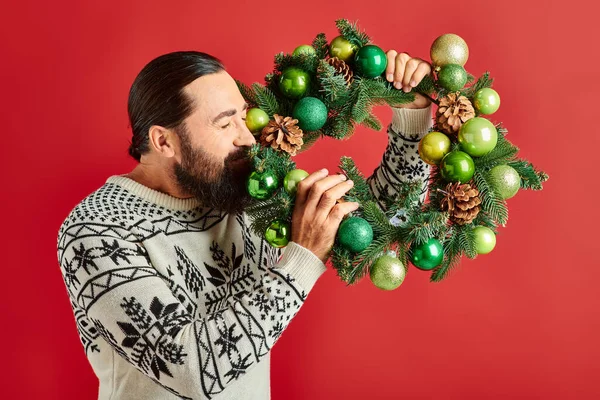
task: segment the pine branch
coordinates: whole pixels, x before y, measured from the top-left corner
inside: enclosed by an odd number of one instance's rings
[[[263,201],[259,201],[250,205],[245,211],[252,216],[250,227],[253,232],[260,237],[263,237],[267,229],[274,220],[278,219],[290,222],[293,209],[293,201],[286,191],[280,191],[273,198]]]
[[[494,149],[487,154],[480,157],[474,157],[475,168],[481,171],[486,171],[498,165],[506,164],[508,162],[514,159],[519,150],[519,148],[515,146],[502,135],[504,134],[498,133],[498,141]]]
[[[360,123],[370,116],[370,99],[366,87],[362,84],[363,80],[360,80],[358,85],[355,90],[353,94],[353,105],[351,114],[351,118],[357,123]]]
[[[356,23],[351,23],[345,19],[339,19],[335,21],[335,22],[339,32],[344,38],[354,45],[359,48],[365,46],[371,42],[370,38],[365,32],[361,32],[358,28]]]
[[[242,82],[238,80],[235,80],[236,83],[240,92],[248,104],[249,108],[256,107],[257,105],[257,100],[254,92],[252,88]]]
[[[328,109],[345,104],[348,100],[350,91],[345,79],[342,75],[336,74],[336,69],[324,60],[321,60],[319,66],[317,73],[317,79],[319,82],[321,87],[320,92],[323,96],[323,100],[328,107]]]
[[[542,183],[548,180],[549,176],[545,172],[536,170],[532,164],[525,160],[520,159],[508,163],[508,165],[515,169],[519,174],[521,178],[521,189],[542,190],[543,188]]]
[[[280,107],[278,101],[276,97],[270,89],[257,83],[252,84],[252,88],[254,92],[256,100],[256,104],[272,118],[274,114],[280,114]]]
[[[382,125],[378,118],[373,114],[372,113],[360,123],[362,124],[362,125],[368,128],[372,129],[376,131],[380,131],[382,129]]]
[[[482,201],[481,206],[482,210],[489,213],[490,217],[497,221],[501,225],[506,225],[508,218],[508,211],[506,202],[499,197],[495,192],[492,185],[489,182],[489,177],[487,173],[483,173],[476,170],[473,178],[476,186],[479,191],[479,195]]]
[[[319,59],[316,54],[309,54],[305,52],[295,55],[294,55],[281,52],[275,55],[275,71],[283,72],[286,68],[291,67],[297,67],[307,72],[312,76],[316,73],[317,67],[319,63]]]
[[[370,266],[382,255],[392,242],[392,237],[384,235],[373,240],[369,246],[354,260],[352,269],[349,273],[347,283],[352,284],[356,283],[369,272]]]
[[[326,35],[323,33],[319,33],[313,41],[311,46],[315,49],[317,58],[322,59],[323,59],[327,56],[329,48],[329,44],[327,40]]]
[[[477,91],[483,88],[488,88],[492,87],[493,82],[493,78],[490,78],[489,74],[490,73],[486,71],[474,84],[461,90],[461,95],[463,95],[471,100]]]
[[[339,167],[344,173],[348,179],[354,182],[353,186],[344,198],[348,201],[356,201],[363,204],[374,200],[371,190],[365,178],[356,166],[354,160],[349,157],[342,157],[340,161]]]
[[[382,105],[387,104],[393,107],[396,106],[414,101],[414,93],[410,92],[406,93],[401,90],[394,88],[392,84],[380,78],[374,79],[362,79],[358,78],[364,86],[370,99],[371,105]]]
[[[432,282],[439,282],[447,277],[448,273],[453,269],[460,264],[461,253],[460,248],[460,236],[454,232],[455,226],[449,232],[447,237],[442,243],[444,251],[444,259],[441,265],[433,270],[430,280]]]

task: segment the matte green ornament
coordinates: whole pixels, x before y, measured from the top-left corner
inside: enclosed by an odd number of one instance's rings
[[[474,234],[474,239],[475,249],[478,254],[487,254],[493,250],[496,244],[496,236],[493,231],[489,228],[484,226],[478,226],[473,228]]]
[[[325,104],[320,100],[314,97],[305,97],[300,99],[294,108],[293,113],[293,117],[298,120],[298,126],[305,132],[317,131],[323,127],[327,120],[328,110]]]
[[[508,165],[499,165],[489,170],[489,175],[491,183],[495,192],[504,200],[511,198],[517,194],[521,186],[521,179],[519,174],[515,169]]]
[[[296,56],[300,54],[314,55],[316,52],[314,48],[310,45],[300,45],[293,51],[292,56]]]
[[[485,155],[495,148],[498,140],[498,134],[496,129],[492,122],[482,117],[474,117],[465,122],[460,128],[458,135],[458,140],[463,151],[474,157],[479,157]]]
[[[467,153],[460,151],[452,151],[443,158],[440,164],[440,172],[445,181],[467,183],[473,177],[475,170],[475,166],[472,158]]]
[[[401,285],[405,278],[406,271],[404,266],[399,259],[389,254],[385,254],[377,259],[370,268],[370,278],[374,285],[380,289],[385,290],[393,290],[397,288]]]
[[[284,188],[289,194],[294,196],[297,191],[297,186],[299,182],[306,178],[309,174],[305,170],[299,169],[294,169],[287,173],[284,179],[284,185],[283,183]]]
[[[337,233],[337,237],[340,244],[346,249],[355,253],[359,253],[366,249],[369,246],[373,239],[373,230],[369,223],[365,219],[358,217],[349,217],[342,222]]]
[[[385,52],[377,46],[373,45],[366,45],[359,49],[355,57],[355,68],[360,76],[368,78],[374,78],[380,76],[385,70],[387,66],[387,58]]]
[[[260,200],[264,200],[270,198],[277,191],[279,183],[277,175],[270,171],[259,172],[255,170],[249,177],[247,183],[247,188],[250,195],[254,198]]]
[[[487,115],[495,113],[499,109],[500,103],[500,96],[494,89],[490,88],[482,88],[476,92],[474,96],[474,100],[473,104],[476,110],[481,114]]]
[[[265,238],[270,245],[277,248],[285,247],[289,243],[291,236],[291,229],[290,224],[282,220],[274,220],[267,229],[265,233]]]
[[[286,97],[294,99],[302,97],[307,91],[310,81],[310,75],[305,71],[296,67],[287,67],[282,73],[279,80],[279,87],[281,91]]]
[[[420,245],[412,245],[410,252],[410,260],[416,267],[422,270],[430,270],[438,266],[442,263],[444,255],[443,247],[439,240],[431,237],[428,241]]]
[[[466,70],[461,66],[457,64],[449,64],[442,67],[438,74],[438,80],[441,86],[446,89],[450,91],[457,91],[463,88],[466,83],[468,78]]]

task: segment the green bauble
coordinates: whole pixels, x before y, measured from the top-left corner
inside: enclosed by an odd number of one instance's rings
[[[473,104],[476,110],[481,114],[487,115],[495,113],[498,109],[500,105],[500,97],[498,93],[493,89],[489,88],[482,88],[476,92],[474,96],[474,100]]]
[[[246,125],[251,132],[254,133],[261,131],[264,127],[268,125],[269,121],[269,117],[266,112],[259,108],[252,108],[247,111],[246,120]]]
[[[487,119],[480,117],[474,117],[465,122],[460,128],[458,135],[458,140],[463,151],[474,157],[479,157],[485,155],[495,148],[498,138],[497,130],[493,124]]]
[[[264,200],[270,198],[277,191],[279,183],[276,174],[270,171],[261,172],[255,171],[249,176],[247,183],[247,188],[250,195],[254,198],[260,200]]]
[[[438,79],[441,86],[446,89],[450,91],[457,91],[463,88],[467,81],[467,73],[463,67],[457,64],[449,64],[442,67],[438,74]]]
[[[291,237],[291,229],[289,223],[281,220],[274,220],[270,225],[265,232],[265,238],[270,245],[274,247],[279,248],[286,246],[289,242]]]
[[[294,99],[302,97],[307,91],[310,81],[310,75],[305,71],[296,67],[287,67],[282,73],[279,80],[279,87],[281,91],[286,97]]]
[[[314,48],[310,45],[300,45],[293,51],[292,55],[295,56],[302,54],[312,55],[316,54],[316,52]]]
[[[404,266],[399,259],[388,254],[385,254],[377,259],[370,268],[370,278],[374,285],[380,289],[385,290],[393,290],[399,287],[405,278],[406,271]]]
[[[465,65],[468,59],[469,51],[467,44],[461,37],[455,34],[450,33],[442,35],[435,40],[432,45],[430,51],[431,60],[434,66],[443,66],[449,64],[457,64],[461,66]]]
[[[284,179],[284,185],[283,183],[284,188],[290,195],[294,196],[297,191],[297,186],[299,182],[306,178],[309,174],[305,171],[301,169],[294,169],[287,173]]]
[[[305,132],[317,131],[323,127],[327,121],[328,109],[322,101],[313,97],[305,97],[298,101],[298,102],[294,108],[293,113],[293,117],[298,120],[298,126]]]
[[[439,240],[431,237],[428,241],[420,245],[412,245],[410,252],[410,260],[416,267],[422,270],[430,270],[438,266],[442,263],[444,255],[443,247]]]
[[[466,153],[461,151],[453,151],[444,156],[440,164],[440,172],[443,178],[448,181],[466,183],[473,177],[475,170],[473,159]]]
[[[511,198],[516,195],[521,186],[521,179],[519,174],[515,169],[508,165],[499,165],[489,170],[489,177],[494,190],[501,198],[505,200]]]
[[[350,60],[354,55],[356,48],[355,46],[342,36],[338,36],[332,40],[330,44],[329,53],[331,57],[336,57],[346,62]]]
[[[387,58],[385,52],[377,46],[373,45],[366,45],[359,49],[355,57],[355,67],[359,75],[368,78],[374,78],[380,76],[385,70],[387,66]]]
[[[340,244],[346,249],[355,253],[359,253],[366,249],[369,246],[373,239],[373,231],[371,226],[365,219],[358,217],[349,217],[342,222],[339,228],[337,235]]]
[[[475,248],[478,254],[486,254],[492,251],[496,244],[496,236],[490,228],[482,226],[478,226],[473,229],[475,238],[474,240]]]
[[[449,138],[443,133],[434,131],[427,134],[420,140],[418,150],[420,156],[422,160],[431,165],[438,165],[442,159],[450,150],[451,142]]]

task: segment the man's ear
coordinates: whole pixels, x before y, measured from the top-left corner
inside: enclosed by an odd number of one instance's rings
[[[171,129],[167,129],[160,126],[154,125],[149,128],[149,143],[151,148],[158,154],[164,157],[170,158],[175,156],[177,143],[176,141],[177,136]]]

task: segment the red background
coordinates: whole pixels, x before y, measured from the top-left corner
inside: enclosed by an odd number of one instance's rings
[[[597,13],[581,1],[512,2],[392,1],[349,1],[337,4],[322,1],[243,3],[220,1],[170,2],[166,5],[152,5],[149,1],[49,2],[22,0],[3,4],[0,31],[0,102],[2,119],[3,231],[2,350],[0,399],[94,399],[98,385],[81,347],[56,259],[56,237],[59,226],[73,206],[112,175],[126,172],[135,165],[126,152],[130,135],[126,114],[126,97],[131,82],[145,63],[161,53],[185,49],[202,50],[222,58],[232,75],[247,82],[260,81],[272,65],[272,55],[311,41],[320,30],[335,35],[334,19],[342,17],[358,21],[379,45],[427,58],[431,42],[442,33],[455,32],[470,44],[469,72],[478,75],[490,69],[503,106],[492,118],[509,128],[509,138],[521,148],[520,153],[552,176],[543,192],[522,192],[509,202],[511,218],[492,254],[467,262],[443,284],[428,284],[428,275],[412,268],[399,291],[380,292],[367,281],[348,289],[329,270],[319,282],[301,311],[273,351],[272,392],[273,399],[385,398],[428,399],[503,399],[508,398],[587,399],[600,397],[599,303],[596,286],[600,280],[600,260],[597,238],[598,213],[597,178],[588,179],[595,171],[600,143],[597,127],[598,87]],[[334,171],[341,155],[351,155],[367,175],[376,167],[386,146],[386,133],[361,130],[348,142],[323,141],[297,159],[299,166],[311,171],[324,166]],[[376,111],[387,122],[390,111],[383,107]]]

